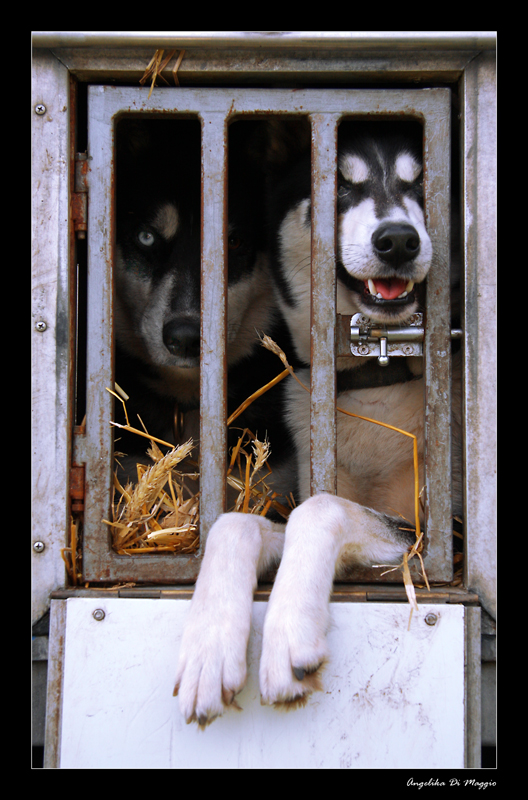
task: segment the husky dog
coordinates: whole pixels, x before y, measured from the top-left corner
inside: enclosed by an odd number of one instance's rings
[[[120,121],[117,136],[117,220],[115,325],[116,335],[116,381],[130,397],[126,407],[132,424],[137,424],[137,413],[151,435],[175,443],[198,437],[199,403],[201,202],[200,193],[200,122],[193,120],[135,121],[128,118]],[[228,221],[228,321],[227,329],[228,413],[232,412],[251,394],[278,374],[277,358],[260,347],[257,331],[271,331],[288,346],[289,333],[276,309],[269,269],[262,242],[263,218],[263,194],[261,170],[246,155],[245,143],[249,130],[244,123],[230,127],[229,152]],[[283,388],[279,385],[253,404],[236,423],[242,427],[249,427],[257,436],[270,438],[276,466],[292,447],[282,420]],[[121,432],[117,446],[130,456],[123,460],[124,470],[133,476],[133,464],[144,456],[143,438]]]
[[[338,496],[320,494],[309,498],[309,397],[293,380],[288,387],[288,421],[295,438],[302,503],[291,513],[285,530],[269,520],[241,514],[223,514],[210,532],[180,652],[176,688],[184,717],[203,726],[225,711],[244,684],[253,591],[261,571],[280,559],[280,565],[267,609],[260,669],[262,703],[293,706],[305,703],[310,693],[320,687],[320,671],[328,656],[326,633],[329,622],[328,602],[334,576],[355,565],[398,563],[414,541],[414,534],[401,530],[401,517],[414,520],[412,449],[400,434],[338,414]],[[424,220],[422,194],[422,135],[414,125],[343,123],[339,130],[337,210],[338,214],[337,309],[340,314],[361,313],[382,324],[405,323],[419,306],[421,285],[435,261]],[[310,357],[310,162],[302,159],[274,187],[271,198],[272,255],[281,307],[291,331],[297,356],[308,365]],[[338,406],[408,431],[418,436],[420,459],[423,463],[423,408],[424,386],[418,359],[402,359],[392,374],[371,359],[351,358],[338,360]],[[309,386],[309,370],[299,376]],[[460,491],[453,501],[459,513]]]

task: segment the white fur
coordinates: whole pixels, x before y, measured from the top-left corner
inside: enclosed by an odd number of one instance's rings
[[[359,184],[364,182],[368,179],[369,173],[369,168],[367,163],[357,155],[346,154],[339,159],[339,167],[345,179],[352,183]]]
[[[402,153],[397,158],[395,164],[395,169],[396,173],[400,179],[411,184],[419,175],[422,168],[420,164],[409,153]]]
[[[176,206],[172,203],[165,203],[159,208],[153,221],[153,225],[166,240],[169,241],[175,237],[178,230],[179,222],[179,215]]]

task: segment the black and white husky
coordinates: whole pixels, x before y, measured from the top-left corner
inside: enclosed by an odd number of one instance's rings
[[[326,634],[329,622],[328,602],[334,576],[349,566],[398,563],[414,541],[414,534],[400,530],[401,517],[414,520],[412,449],[400,434],[338,414],[338,496],[320,494],[309,498],[309,397],[293,380],[288,387],[288,422],[295,436],[302,500],[289,518],[286,529],[263,518],[239,514],[224,514],[211,529],[181,646],[176,687],[183,716],[203,726],[225,711],[244,684],[253,592],[260,571],[281,560],[266,614],[260,672],[262,703],[277,705],[303,704],[311,692],[320,687],[320,669],[328,657]],[[422,196],[422,136],[414,127],[379,124],[371,129],[364,123],[342,124],[339,135],[337,208],[338,212],[337,309],[340,314],[361,313],[382,324],[404,323],[419,308],[421,285],[435,261],[424,220]],[[271,198],[273,239],[272,248],[280,305],[291,330],[297,355],[306,364],[310,359],[310,166],[302,158],[275,187]],[[376,363],[359,357],[338,363],[338,406],[416,434],[422,462],[424,385],[416,358],[391,378],[376,376]],[[309,385],[308,370],[299,377]]]
[[[116,381],[130,398],[126,405],[131,424],[138,426],[137,413],[151,435],[177,444],[199,434],[200,290],[201,199],[200,194],[200,123],[193,120],[168,120],[138,121],[128,118],[119,123],[117,137],[117,220],[115,326],[116,334]],[[247,397],[278,374],[277,358],[260,347],[257,332],[269,330],[287,345],[290,337],[274,302],[271,277],[262,242],[264,199],[261,172],[247,154],[248,128],[243,124],[230,128],[228,234],[228,329],[227,338],[228,386],[228,414],[237,408]],[[277,468],[292,449],[283,421],[283,386],[278,386],[252,405],[237,422],[242,428],[249,427],[257,436],[269,438]],[[134,463],[144,457],[144,439],[121,431],[116,447],[130,456],[122,461],[124,472],[134,478]]]

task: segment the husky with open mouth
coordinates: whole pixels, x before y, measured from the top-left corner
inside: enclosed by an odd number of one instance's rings
[[[253,588],[261,571],[280,559],[280,565],[267,609],[260,666],[260,688],[263,703],[288,706],[304,704],[312,691],[321,688],[321,669],[328,657],[326,634],[329,623],[328,600],[335,575],[359,565],[399,563],[416,538],[413,532],[401,530],[401,518],[414,520],[413,453],[406,436],[339,413],[337,440],[338,494],[309,496],[310,470],[310,415],[308,394],[292,380],[288,387],[288,424],[295,437],[301,504],[291,513],[285,530],[266,519],[237,514],[223,515],[211,530],[180,652],[176,689],[184,718],[205,725],[229,707],[244,684]],[[423,282],[435,260],[423,213],[422,132],[419,124],[343,123],[339,129],[337,209],[338,219],[337,277],[337,312],[343,314],[360,313],[384,325],[405,324],[420,306]],[[270,194],[271,248],[281,310],[290,328],[297,357],[306,364],[310,364],[310,288],[311,228],[310,161],[302,158],[281,176]],[[395,367],[380,367],[373,358],[338,358],[338,405],[348,411],[384,422],[417,435],[423,483],[423,424],[424,389],[420,359],[394,359]],[[454,513],[460,513],[460,489],[455,485]],[[309,368],[297,374],[309,386]],[[222,588],[226,582],[232,587],[228,598]]]

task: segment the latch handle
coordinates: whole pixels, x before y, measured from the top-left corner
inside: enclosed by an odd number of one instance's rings
[[[423,318],[422,313],[414,313],[405,326],[383,327],[358,312],[350,318],[350,350],[352,355],[367,357],[377,356],[380,366],[388,366],[390,357],[395,356],[422,356],[424,335]],[[451,339],[457,339],[462,337],[462,331],[454,328],[451,332]]]

